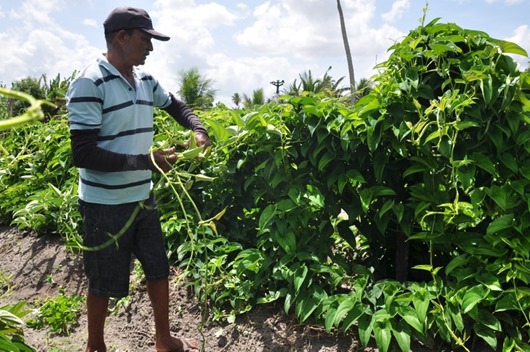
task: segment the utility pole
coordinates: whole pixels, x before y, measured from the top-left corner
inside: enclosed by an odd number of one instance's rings
[[[285,83],[284,80],[275,80],[277,81],[273,81],[269,82],[273,85],[276,86],[276,93],[278,96],[279,92],[279,87],[283,85]]]

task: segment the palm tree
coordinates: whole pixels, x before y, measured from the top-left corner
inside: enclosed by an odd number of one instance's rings
[[[283,91],[287,94],[297,96],[303,91],[307,92],[320,93],[330,97],[339,97],[349,88],[343,88],[339,87],[344,77],[337,80],[334,80],[332,76],[328,74],[332,67],[330,66],[326,71],[323,78],[314,78],[310,70],[299,75],[300,81],[299,83],[297,79]]]
[[[180,75],[179,80],[180,88],[178,92],[182,100],[188,105],[194,108],[205,109],[212,108],[216,90],[212,88],[213,81],[205,76],[202,76],[197,68],[192,68],[188,70],[183,70],[178,74]]]
[[[232,101],[235,105],[236,109],[237,107],[238,109],[241,102],[242,99],[240,94],[236,92],[237,93],[234,93],[232,97]]]
[[[252,97],[250,97],[245,94],[243,96],[243,103],[246,109],[247,108],[254,108],[252,107],[263,105],[265,102],[265,97],[263,88],[259,88],[259,89],[253,91]]]
[[[332,76],[328,74],[332,67],[331,65],[326,71],[322,79],[321,89],[327,96],[334,97],[341,97],[346,92],[351,90],[347,87],[340,87],[341,84],[344,78],[344,76],[338,79],[339,80],[334,80]]]
[[[300,85],[297,81],[297,79],[296,78],[293,82],[282,90],[284,94],[294,96],[299,96],[301,91],[300,90],[301,86]]]
[[[351,92],[355,92],[356,91],[354,70],[352,58],[348,40],[344,18],[340,0],[337,0],[337,5],[341,27],[341,31],[343,39],[345,49],[346,53],[346,57],[348,65]],[[356,94],[354,93],[352,96],[352,104],[355,104],[356,100]]]
[[[284,90],[286,94],[296,96],[300,95],[301,92],[310,92],[319,93],[323,88],[323,81],[320,79],[315,79],[312,74],[311,69],[309,71],[299,74],[300,82],[296,79]]]
[[[320,79],[315,79],[313,78],[311,70],[307,71],[309,72],[305,72],[299,75],[301,83],[301,87],[302,91],[319,93],[318,92],[322,90],[322,80]]]

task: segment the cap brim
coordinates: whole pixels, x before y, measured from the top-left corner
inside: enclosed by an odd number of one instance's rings
[[[166,41],[170,40],[170,37],[159,32],[154,30],[155,29],[149,29],[141,28],[141,30],[151,35],[154,39],[162,41]]]

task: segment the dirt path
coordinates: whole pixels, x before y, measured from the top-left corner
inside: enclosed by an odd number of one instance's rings
[[[264,351],[285,352],[289,351],[326,352],[374,351],[374,349],[362,349],[351,337],[329,335],[319,329],[300,325],[285,315],[280,308],[270,305],[257,307],[248,314],[238,317],[234,324],[208,322],[201,331],[201,317],[198,303],[187,289],[172,285],[170,314],[172,327],[175,336],[194,337],[204,343],[206,352],[253,352]],[[0,301],[0,306],[22,300],[32,303],[37,299],[57,296],[61,287],[69,294],[85,295],[85,287],[81,258],[67,251],[59,237],[50,235],[38,236],[33,233],[22,232],[6,226],[0,226],[0,274],[11,276],[9,282],[15,285],[14,289]],[[116,352],[154,351],[153,333],[154,327],[144,283],[140,282],[137,289],[131,294],[128,306],[119,308],[108,316],[106,326],[106,338],[109,351]],[[66,352],[83,351],[86,340],[86,318],[84,308],[83,313],[69,335],[55,335],[46,330],[25,329],[26,341],[40,352],[57,351]]]

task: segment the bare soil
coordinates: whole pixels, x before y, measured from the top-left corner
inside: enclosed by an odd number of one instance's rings
[[[258,306],[247,314],[238,317],[234,323],[214,322],[201,323],[200,304],[187,288],[171,284],[170,311],[171,327],[176,337],[192,337],[203,343],[204,351],[220,351],[255,352],[262,351],[289,352],[293,351],[324,352],[377,351],[373,348],[361,348],[353,336],[329,334],[316,326],[298,324],[296,320],[286,315],[279,306],[273,305]],[[86,288],[81,257],[67,250],[60,236],[54,235],[39,235],[32,232],[23,232],[7,226],[0,226],[0,274],[10,276],[9,282],[15,286],[6,297],[0,298],[0,306],[20,301],[27,301],[30,307],[35,307],[36,302],[47,297],[57,297],[62,287],[68,295],[75,294],[84,296]],[[154,326],[152,319],[151,310],[144,283],[140,281],[136,288],[131,292],[129,305],[117,307],[114,312],[109,313],[106,324],[106,341],[110,352],[155,351],[153,338]],[[86,341],[86,312],[83,307],[78,321],[70,330],[69,334],[57,335],[46,329],[37,330],[25,328],[25,341],[39,352],[60,351],[83,351]]]

